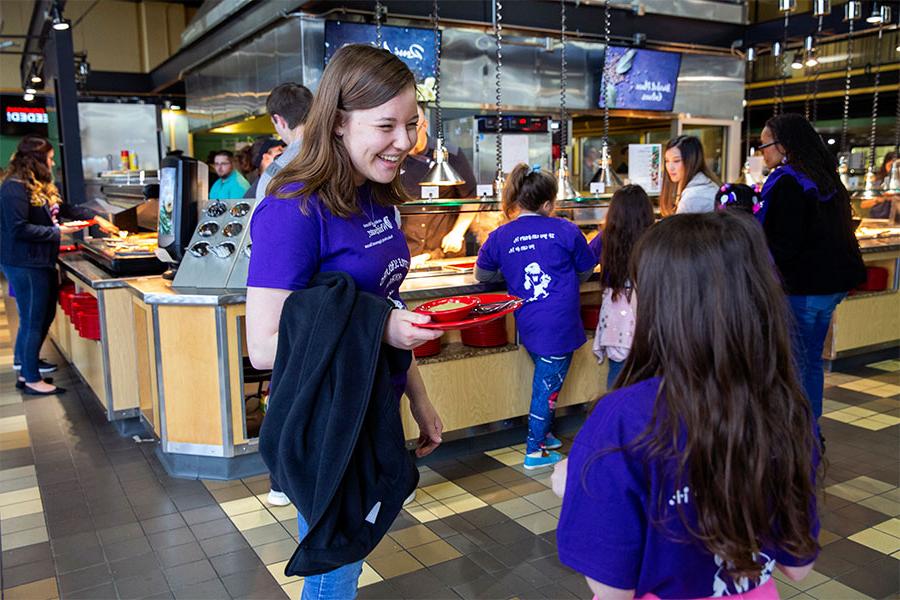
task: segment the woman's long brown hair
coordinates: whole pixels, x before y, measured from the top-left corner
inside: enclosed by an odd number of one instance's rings
[[[612,196],[602,235],[601,270],[601,279],[603,286],[612,289],[612,299],[616,300],[630,279],[630,257],[639,238],[654,222],[655,217],[652,204],[643,188],[638,185],[626,185],[616,191]]]
[[[676,482],[691,485],[698,522],[687,530],[712,553],[723,558],[732,576],[758,578],[761,569],[754,556],[763,546],[780,548],[794,556],[813,558],[818,546],[812,531],[815,461],[820,452],[811,409],[801,388],[791,356],[788,309],[768,254],[762,230],[752,217],[728,211],[698,215],[676,215],[651,227],[639,242],[632,260],[632,275],[639,301],[633,347],[619,379],[620,388],[659,375],[662,381],[650,425],[632,446],[653,461],[669,461],[677,466]],[[661,511],[666,499],[657,499]]]
[[[40,206],[46,203],[53,205],[61,202],[60,194],[53,181],[53,174],[47,163],[47,155],[54,149],[47,139],[36,135],[30,135],[23,137],[11,159],[6,174],[6,178],[13,178],[23,181],[31,205]]]
[[[267,193],[283,198],[300,197],[302,211],[306,212],[309,195],[316,193],[326,208],[336,216],[346,218],[361,211],[357,205],[352,163],[341,138],[335,134],[335,128],[349,111],[370,109],[388,102],[406,89],[413,89],[415,85],[414,75],[402,61],[388,51],[365,45],[348,45],[338,50],[325,69],[304,127],[303,143],[299,154],[274,177],[267,188]],[[389,184],[370,182],[374,200],[382,206],[402,204],[409,198],[400,183],[399,168],[396,178]],[[284,191],[285,184],[303,183],[302,190]]]
[[[715,184],[720,185],[721,181],[706,164],[702,144],[698,137],[686,135],[681,135],[669,140],[664,149],[663,154],[673,148],[677,148],[680,152],[685,171],[684,177],[677,185],[671,180],[666,169],[663,169],[663,179],[659,199],[660,212],[662,216],[669,216],[675,214],[678,200],[684,189],[697,173],[703,173]]]

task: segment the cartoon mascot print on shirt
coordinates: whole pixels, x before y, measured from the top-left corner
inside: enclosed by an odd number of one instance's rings
[[[527,301],[530,302],[549,297],[548,287],[552,280],[551,276],[543,271],[540,265],[536,262],[531,262],[524,269],[525,273],[524,288],[532,291],[532,297]]]

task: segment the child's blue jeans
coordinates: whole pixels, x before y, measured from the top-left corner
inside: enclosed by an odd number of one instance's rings
[[[529,352],[535,366],[532,389],[532,396],[529,417],[529,427],[526,448],[527,453],[537,452],[543,448],[547,436],[551,431],[555,406],[573,357],[573,353],[551,356],[542,356]]]

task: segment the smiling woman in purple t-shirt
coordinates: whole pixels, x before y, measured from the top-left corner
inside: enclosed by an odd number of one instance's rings
[[[776,568],[795,581],[810,573],[819,548],[815,488],[819,449],[812,412],[804,395],[791,355],[788,308],[771,267],[762,230],[751,216],[729,212],[673,216],[651,227],[638,242],[632,262],[639,305],[634,342],[616,390],[602,398],[576,437],[567,463],[559,463],[553,477],[554,490],[564,495],[557,537],[560,561],[584,575],[599,598],[703,598],[742,594],[747,600],[777,599],[773,574]]]
[[[268,190],[279,190],[259,203],[250,222],[253,248],[248,277],[247,304],[247,333],[250,358],[256,369],[271,369],[275,358],[280,317],[285,300],[294,291],[305,288],[315,274],[326,270],[350,273],[359,290],[383,296],[394,303],[383,334],[384,343],[407,351],[442,334],[415,326],[431,319],[404,309],[398,291],[409,267],[409,252],[400,228],[397,206],[407,199],[399,180],[399,166],[416,140],[415,79],[405,64],[389,52],[364,45],[350,45],[336,52],[323,74],[305,126],[304,143],[299,155],[274,177]],[[404,381],[397,381],[398,392],[405,391],[420,432],[417,456],[427,456],[441,441],[442,423],[430,401],[414,361]],[[355,598],[361,560],[325,574],[305,578],[302,598]],[[301,539],[307,531],[301,514],[298,518]]]

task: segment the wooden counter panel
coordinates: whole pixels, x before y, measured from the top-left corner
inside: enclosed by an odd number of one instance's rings
[[[113,410],[118,411],[140,407],[139,387],[135,385],[135,375],[138,371],[137,364],[137,342],[130,291],[124,288],[103,290],[103,296],[105,313],[106,333],[112,394]]]
[[[131,305],[133,317],[135,338],[135,354],[138,398],[141,412],[151,426],[157,437],[161,437],[161,432],[159,419],[155,355],[151,312],[149,307],[145,305],[137,298],[132,296]]]
[[[856,298],[850,297],[839,304],[835,312],[832,324],[833,351],[839,353],[900,340],[900,293],[895,292],[880,295]]]
[[[420,370],[431,400],[439,414],[447,432],[525,415],[529,412],[534,364],[525,349],[520,347],[518,351],[493,354],[420,366]],[[606,365],[597,365],[589,341],[576,352],[558,403],[560,407],[583,403],[594,399],[605,390]],[[407,440],[418,437],[418,429],[408,409],[408,402],[403,402],[402,416]]]
[[[103,364],[102,349],[99,341],[82,338],[70,321],[66,320],[66,325],[68,329],[68,336],[70,341],[71,363],[75,367],[98,398],[101,404],[106,407],[107,403]]]
[[[246,342],[244,338],[243,328],[239,326],[239,322],[246,314],[246,304],[227,306],[226,311],[226,331],[228,346],[228,380],[232,409],[232,420],[233,442],[236,446],[248,442],[245,433],[245,408],[244,403],[245,391],[242,385],[243,354],[245,354]]]
[[[159,329],[159,345],[161,350],[163,373],[163,391],[167,437],[169,442],[222,446],[223,442],[216,329],[215,306],[182,306],[160,305],[158,309]]]
[[[49,334],[54,341],[60,352],[68,362],[72,363],[71,352],[70,325],[67,315],[63,311],[60,305],[56,304],[56,315],[51,327]]]

